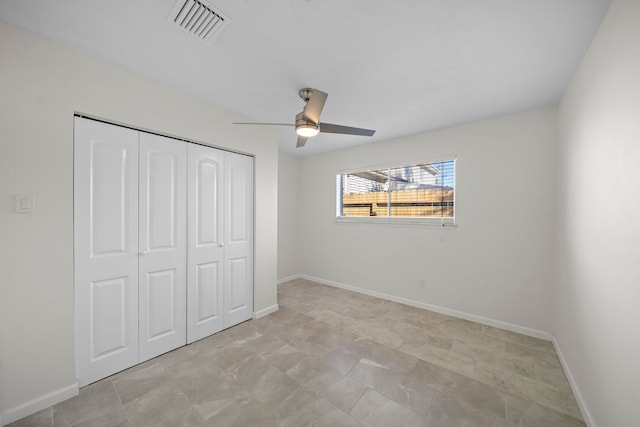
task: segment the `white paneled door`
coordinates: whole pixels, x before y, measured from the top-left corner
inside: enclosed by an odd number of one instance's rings
[[[138,132],[93,121],[75,118],[74,185],[74,222],[75,316],[77,376],[81,386],[85,385],[138,363]]]
[[[224,236],[223,224],[224,214],[223,205],[224,151],[189,143],[188,152],[189,163],[188,172],[188,207],[189,225],[188,268],[187,278],[188,282],[188,302],[187,339],[189,343],[203,338],[223,329],[223,270]]]
[[[253,316],[253,158],[187,142],[82,118],[76,118],[74,144],[74,254],[75,286],[76,366],[78,381],[83,386],[249,319]]]
[[[139,362],[144,361],[186,344],[186,269],[187,245],[187,146],[185,142],[156,135],[141,132],[139,138],[139,320]]]
[[[253,184],[253,158],[235,153],[224,152],[225,166],[225,215],[224,288],[224,327],[230,327],[251,318],[253,311]]]

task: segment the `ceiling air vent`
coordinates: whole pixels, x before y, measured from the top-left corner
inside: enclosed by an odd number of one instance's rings
[[[199,0],[178,0],[167,20],[168,21],[176,24],[191,34],[207,43],[211,43],[215,37],[225,28],[231,20],[230,17],[220,10],[211,5]]]

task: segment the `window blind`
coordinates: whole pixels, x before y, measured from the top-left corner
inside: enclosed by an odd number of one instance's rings
[[[448,219],[451,223],[455,215],[455,159],[430,163],[420,163],[403,166],[352,172],[338,175],[338,217],[382,217]]]

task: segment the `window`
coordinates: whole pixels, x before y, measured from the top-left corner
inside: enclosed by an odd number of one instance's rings
[[[451,159],[432,163],[420,163],[397,167],[390,167],[371,170],[361,170],[337,175],[337,217],[341,220],[369,217],[393,219],[400,223],[404,221],[453,225],[455,216],[455,160]]]

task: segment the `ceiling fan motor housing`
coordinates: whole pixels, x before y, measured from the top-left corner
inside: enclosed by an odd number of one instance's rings
[[[313,122],[303,119],[303,112],[301,112],[296,115],[295,128],[296,132],[298,135],[307,137],[314,136],[318,134],[320,130],[319,125]]]

